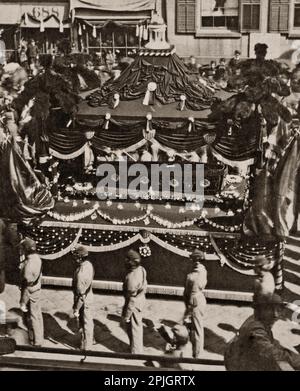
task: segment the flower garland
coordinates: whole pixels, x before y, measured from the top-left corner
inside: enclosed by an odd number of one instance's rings
[[[93,207],[84,211],[67,215],[51,211],[48,212],[48,216],[57,221],[66,222],[78,222],[90,216],[92,220],[96,220],[98,216],[114,225],[119,226],[137,223],[143,221],[146,226],[150,225],[150,220],[163,227],[170,229],[183,229],[191,227],[196,224],[198,224],[200,229],[201,222],[206,224],[215,229],[225,232],[232,233],[238,232],[242,229],[242,224],[232,225],[234,226],[219,224],[207,218],[207,210],[202,210],[200,216],[186,221],[176,223],[152,213],[153,206],[149,204],[146,208],[138,202],[135,204],[137,209],[144,212],[141,216],[129,217],[125,219],[119,219],[111,216],[100,209],[100,205],[97,201],[93,206]],[[231,210],[226,214],[232,217],[235,213]],[[116,209],[124,209],[123,205],[119,203]],[[106,201],[108,206],[112,206],[114,204],[110,201]],[[77,201],[74,201],[72,206],[77,207],[78,205]],[[170,204],[166,204],[166,209],[170,209],[172,208]],[[183,214],[183,208],[180,208],[179,213]],[[218,208],[216,208],[216,213],[218,213]],[[198,210],[196,207],[195,212]]]
[[[94,214],[100,206],[98,202],[90,209],[88,209],[84,211],[76,213],[71,213],[71,214],[67,216],[59,213],[50,211],[46,214],[50,217],[58,221],[69,222],[76,222],[84,219],[90,216],[93,216]]]
[[[98,209],[97,212],[100,217],[105,220],[109,221],[114,225],[125,225],[134,223],[142,221],[146,219],[148,215],[148,213],[145,214],[141,216],[137,217],[130,218],[121,220],[122,219],[112,218],[107,214]]]

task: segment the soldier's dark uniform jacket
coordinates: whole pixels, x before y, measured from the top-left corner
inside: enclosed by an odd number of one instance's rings
[[[275,340],[271,328],[263,324],[261,321],[257,320],[252,316],[244,323],[236,336],[230,343],[225,353],[225,365],[227,370],[234,371],[280,371],[279,362],[287,362],[295,369],[300,370],[300,355],[297,354],[282,347],[279,342]]]

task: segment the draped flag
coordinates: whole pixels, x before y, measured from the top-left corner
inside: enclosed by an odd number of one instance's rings
[[[254,196],[252,205],[247,214],[244,223],[244,228],[247,234],[261,236],[272,236],[278,238],[285,238],[289,236],[289,232],[293,224],[297,200],[297,193],[299,186],[300,154],[300,140],[299,135],[291,141],[279,163],[273,176],[266,166],[257,177],[254,187]]]

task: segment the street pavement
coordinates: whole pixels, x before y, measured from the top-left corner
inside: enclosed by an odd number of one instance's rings
[[[42,289],[42,306],[45,328],[45,347],[77,349],[79,345],[79,336],[77,326],[72,314],[73,296],[71,291],[67,289]],[[243,323],[253,312],[250,303],[217,302],[209,301],[207,307],[205,315],[205,351],[202,358],[217,359],[222,359],[227,342],[234,337],[235,333]],[[107,352],[128,352],[128,337],[120,325],[120,316],[124,300],[122,296],[96,292],[94,299],[94,325],[95,343],[92,350]],[[151,297],[147,299],[147,304],[144,316],[144,336],[145,354],[154,355],[163,355],[166,343],[153,327],[153,323],[160,323],[170,326],[182,321],[184,310],[183,301],[178,298],[174,299]],[[291,302],[300,299],[300,237],[293,237],[288,242],[285,260],[285,287],[284,298]],[[7,285],[4,293],[0,295],[0,299],[6,303],[9,317],[17,317],[19,321],[18,328],[12,332],[18,344],[24,345],[28,344],[27,333],[21,317],[19,306],[20,292],[17,286]],[[286,347],[300,352],[300,313],[298,323],[289,320],[277,322],[274,328],[275,337]]]

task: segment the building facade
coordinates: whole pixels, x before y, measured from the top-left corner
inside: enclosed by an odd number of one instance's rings
[[[184,56],[195,55],[205,62],[217,58],[223,57],[230,58],[235,50],[240,50],[243,57],[252,57],[255,43],[263,42],[269,45],[269,57],[276,58],[288,49],[300,46],[300,0],[165,0],[164,4],[168,27],[169,40],[176,45],[178,54]]]
[[[65,40],[76,50],[88,52],[99,52],[103,50],[122,51],[127,54],[142,46],[148,38],[147,24],[156,8],[166,20],[168,27],[168,40],[175,45],[180,56],[187,57],[193,54],[204,63],[220,57],[230,58],[236,49],[241,51],[243,57],[253,56],[253,48],[256,42],[268,43],[270,56],[275,59],[288,49],[300,46],[300,0],[57,0],[0,0],[0,27],[8,51],[14,51],[19,47],[21,39],[35,38],[43,53],[52,53],[56,50],[58,42]]]
[[[52,0],[25,0],[21,1],[13,0],[0,0],[0,27],[3,31],[2,36],[5,42],[8,55],[15,53],[20,44],[21,40],[27,40],[34,39],[38,42],[41,52],[46,53],[52,53],[58,42],[64,38],[68,40],[70,36],[69,9],[69,0],[63,0],[56,1]]]

